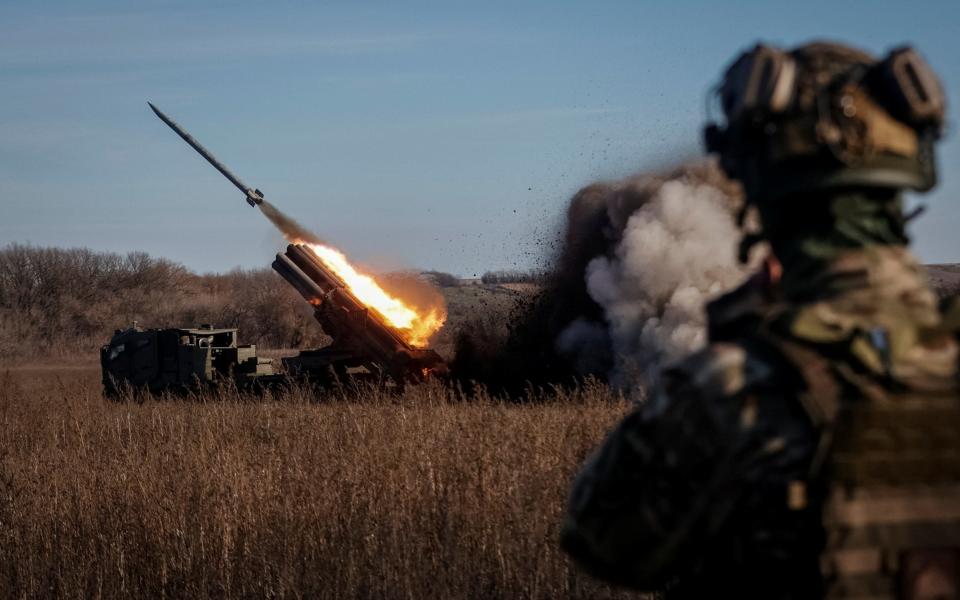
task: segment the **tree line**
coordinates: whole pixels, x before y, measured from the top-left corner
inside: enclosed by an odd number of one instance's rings
[[[97,252],[83,248],[57,248],[12,244],[0,249],[0,353],[11,358],[44,355],[64,356],[94,352],[107,341],[115,329],[128,327],[135,321],[144,327],[186,327],[208,322],[220,327],[240,327],[241,342],[272,348],[295,348],[318,345],[324,340],[322,331],[312,317],[311,309],[293,289],[269,269],[234,270],[227,273],[198,275],[178,263],[139,252],[124,254]]]

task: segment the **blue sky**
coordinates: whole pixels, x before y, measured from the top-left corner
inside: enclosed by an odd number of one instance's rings
[[[845,40],[877,53],[904,42],[914,43],[940,73],[954,108],[960,97],[960,2],[558,2],[202,2],[4,2],[0,6],[0,193],[5,207],[0,220],[0,241],[87,247],[115,251],[144,250],[203,271],[266,266],[283,243],[268,222],[243,202],[243,196],[151,114],[148,99],[177,120],[247,182],[263,190],[268,199],[359,260],[379,268],[422,267],[469,275],[490,269],[534,267],[548,254],[567,199],[582,185],[697,155],[706,91],[735,53],[759,39],[787,45],[822,37]],[[921,258],[929,262],[960,262],[960,148],[954,115],[940,152],[941,187],[927,198],[929,209],[913,228]]]

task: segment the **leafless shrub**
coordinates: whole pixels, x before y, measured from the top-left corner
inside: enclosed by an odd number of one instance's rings
[[[428,278],[439,287],[444,288],[458,287],[460,284],[460,280],[454,275],[449,273],[438,271],[426,271],[421,274]]]
[[[498,271],[489,271],[484,273],[481,277],[481,282],[488,285],[499,284],[522,283],[542,283],[547,276],[543,273],[538,271],[522,271],[500,270]]]
[[[124,255],[96,252],[81,248],[67,249],[38,247],[14,244],[0,249],[0,350],[12,356],[91,354],[108,339],[114,328],[129,326],[134,320],[147,327],[192,326],[202,322],[241,328],[242,341],[269,347],[300,347],[319,344],[324,338],[302,299],[270,270],[236,270],[226,274],[198,276],[177,263],[135,252]]]

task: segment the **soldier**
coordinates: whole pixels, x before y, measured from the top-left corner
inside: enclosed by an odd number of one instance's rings
[[[743,183],[747,207],[757,212],[759,232],[744,237],[742,256],[756,238],[768,242],[772,255],[761,274],[708,306],[708,347],[664,371],[650,400],[626,417],[584,467],[574,485],[562,532],[562,546],[588,571],[609,581],[644,590],[662,590],[667,597],[721,598],[960,598],[960,401],[957,391],[960,308],[941,310],[921,268],[908,251],[902,190],[926,191],[934,185],[933,144],[941,135],[945,101],[937,78],[916,51],[901,47],[879,61],[863,52],[838,44],[812,43],[787,52],[761,44],[739,57],[727,70],[717,90],[726,123],[705,128],[708,151],[717,153],[724,172]]]

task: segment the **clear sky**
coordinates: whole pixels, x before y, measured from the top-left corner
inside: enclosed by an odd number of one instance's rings
[[[960,143],[956,129],[960,87],[960,2],[766,1],[576,2],[238,2],[2,1],[0,10],[0,246],[14,241],[118,251],[144,250],[202,271],[267,266],[282,242],[264,218],[244,203],[243,196],[148,111],[148,99],[177,120],[242,178],[283,209],[356,258],[380,268],[422,267],[469,275],[491,269],[529,267],[547,251],[569,195],[597,178],[613,178],[698,154],[705,92],[738,51],[760,38],[787,46],[819,37],[845,40],[877,53],[904,42],[915,43],[941,75],[952,103],[951,130],[940,151],[941,187],[928,198],[929,210],[913,228],[921,258],[929,262],[960,262]]]

